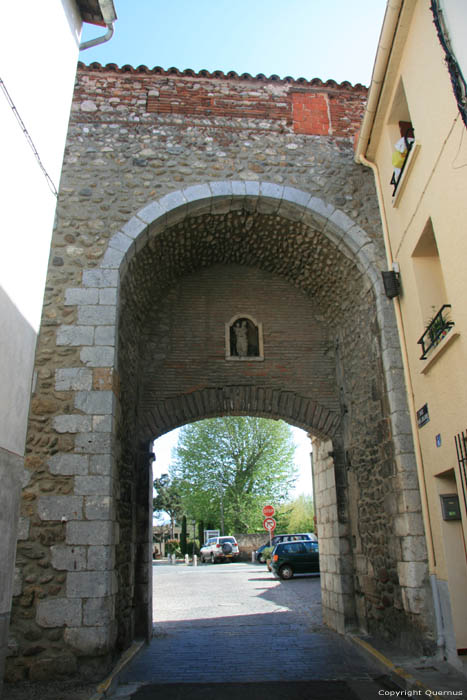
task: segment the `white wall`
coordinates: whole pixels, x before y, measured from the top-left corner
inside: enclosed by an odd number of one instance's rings
[[[24,448],[36,338],[39,327],[56,201],[4,94],[0,89],[0,696],[7,643],[17,531]],[[74,0],[23,0],[18,2],[3,3],[0,24],[0,76],[39,154],[43,164],[58,189],[74,83],[81,30],[81,19]]]
[[[0,387],[0,446],[17,454],[23,453],[35,337],[39,328],[48,258],[56,201],[5,96],[0,92],[1,155],[0,166],[0,289]],[[58,188],[76,69],[81,22],[74,0],[49,0],[45,3],[34,0],[18,3],[12,2],[3,7],[0,28],[0,75],[32,139],[45,168]]]

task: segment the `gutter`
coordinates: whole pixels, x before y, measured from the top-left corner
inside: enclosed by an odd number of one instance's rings
[[[84,42],[79,45],[79,51],[82,51],[109,41],[112,37],[114,33],[114,29],[113,25],[117,18],[116,12],[113,4],[113,0],[98,0],[100,10],[105,24],[107,28],[106,34],[100,37]]]

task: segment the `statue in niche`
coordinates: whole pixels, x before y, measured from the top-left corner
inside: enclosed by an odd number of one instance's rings
[[[250,319],[246,318],[239,318],[234,322],[230,328],[230,355],[235,357],[259,357],[259,342],[258,329]]]

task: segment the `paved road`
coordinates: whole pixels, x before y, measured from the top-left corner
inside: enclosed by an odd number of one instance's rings
[[[154,637],[150,645],[141,651],[120,677],[120,684],[112,697],[143,700],[160,697],[162,683],[164,698],[202,698],[206,699],[251,698],[326,698],[353,700],[357,698],[378,698],[378,687],[374,681],[382,672],[359,653],[354,646],[322,625],[319,576],[298,577],[286,582],[276,581],[263,565],[238,563],[192,566],[174,565],[158,562],[154,566]]]

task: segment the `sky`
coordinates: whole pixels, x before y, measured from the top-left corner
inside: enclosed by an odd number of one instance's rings
[[[115,63],[120,67],[124,65],[186,69],[246,73],[298,78],[344,81],[369,85],[387,0],[228,0],[173,0],[169,3],[161,0],[113,0],[118,18],[115,24],[115,34],[109,42],[81,52],[80,60],[87,64],[97,61],[102,64]],[[104,34],[102,28],[84,25],[82,41]]]

